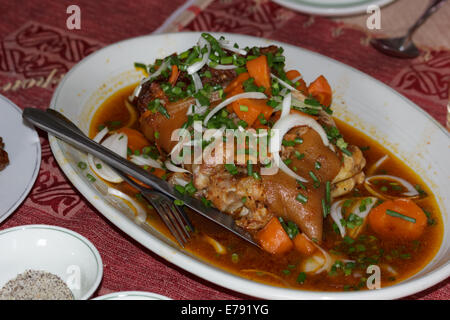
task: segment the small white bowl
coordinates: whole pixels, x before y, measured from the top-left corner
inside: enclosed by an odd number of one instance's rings
[[[76,300],[85,300],[92,296],[101,281],[103,273],[103,264],[99,253],[92,243],[78,233],[59,227],[47,225],[25,225],[0,231],[0,289],[9,281],[27,270],[36,270],[49,272],[58,276],[66,283],[71,290]]]
[[[150,292],[136,291],[125,291],[121,292],[116,292],[97,297],[91,300],[173,300],[165,296]]]

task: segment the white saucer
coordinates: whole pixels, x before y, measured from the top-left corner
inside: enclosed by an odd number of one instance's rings
[[[343,16],[367,13],[367,8],[371,5],[376,5],[381,7],[395,1],[393,0],[272,0],[278,4],[293,10],[313,15],[330,16]]]
[[[26,197],[30,191],[37,177],[39,171],[41,159],[41,148],[39,138],[37,133],[32,126],[24,123],[22,119],[22,110],[12,102],[0,94],[0,137],[2,137],[5,145],[5,149],[8,154],[10,163],[0,173],[0,223],[13,213]]]
[[[171,300],[171,299],[165,296],[154,293],[149,292],[137,291],[125,291],[121,292],[116,292],[97,297],[91,300]]]

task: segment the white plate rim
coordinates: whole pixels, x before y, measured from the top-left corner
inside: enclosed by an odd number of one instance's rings
[[[357,3],[353,3],[338,5],[324,5],[314,4],[313,2],[304,0],[271,0],[280,5],[299,12],[315,15],[326,16],[345,16],[366,13],[369,5],[375,5],[381,7],[385,6],[397,0],[362,0]]]
[[[172,299],[166,296],[151,292],[141,291],[118,291],[120,292],[115,292],[99,296],[92,299],[93,300],[114,300],[114,298],[119,297],[140,297],[151,298],[147,300],[172,300]]]
[[[316,299],[326,300],[333,299],[354,300],[369,299],[380,300],[401,298],[424,290],[444,280],[450,276],[450,261],[418,279],[404,281],[398,284],[377,290],[370,290],[354,292],[325,292],[300,290],[280,288],[245,279],[211,265],[203,261],[199,262],[177,251],[162,241],[150,235],[145,231],[141,229],[113,207],[98,199],[90,193],[82,192],[85,182],[79,175],[69,174],[71,167],[69,163],[58,156],[62,154],[58,143],[58,139],[53,136],[49,135],[51,149],[58,163],[68,178],[75,186],[99,212],[128,235],[166,260],[191,273],[196,269],[195,275],[218,285],[237,292],[265,299]],[[263,39],[273,44],[277,44],[305,51],[309,53],[337,64],[377,83],[403,100],[409,107],[418,111],[450,138],[450,133],[440,123],[424,110],[408,99],[382,82],[370,76],[359,70],[334,59],[306,49],[286,43],[269,39]],[[66,75],[59,84],[52,97],[50,108],[56,109],[56,101],[66,81],[80,66],[84,61],[97,55],[103,50],[116,46],[122,46],[128,41],[136,41],[151,37],[167,37],[183,35],[195,35],[200,36],[201,32],[178,32],[155,35],[145,35],[123,40],[106,46],[90,55],[75,65]],[[213,35],[222,35],[228,37],[240,37],[248,40],[261,39],[252,36],[222,32],[218,33],[209,32]],[[207,277],[213,274],[222,276],[220,283]],[[241,287],[246,283],[250,285],[251,289],[235,290]],[[151,249],[149,245],[157,245],[158,253]],[[267,295],[267,291],[272,292]],[[402,290],[397,289],[401,286]]]
[[[97,275],[94,283],[92,286],[79,300],[86,300],[94,294],[101,282],[103,277],[103,262],[98,249],[94,246],[92,242],[85,237],[78,233],[72,230],[66,228],[53,225],[39,224],[30,224],[28,225],[23,225],[0,230],[0,237],[5,234],[13,232],[31,230],[48,230],[60,232],[70,236],[76,239],[81,242],[89,248],[95,259],[97,264]]]
[[[10,208],[5,211],[4,213],[0,213],[0,226],[3,221],[7,219],[10,215],[14,213],[15,211],[22,203],[26,198],[34,185],[36,180],[39,173],[41,162],[41,146],[37,132],[33,126],[29,123],[29,128],[32,129],[31,135],[32,133],[37,140],[36,147],[36,156],[34,160],[34,168],[33,173],[23,191],[16,201],[12,204]],[[0,99],[7,103],[11,107],[16,110],[21,118],[23,111],[19,107],[10,100],[4,96],[0,94]],[[13,166],[13,163],[10,163],[9,166]]]

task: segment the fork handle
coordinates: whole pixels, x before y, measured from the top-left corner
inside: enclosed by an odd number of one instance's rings
[[[42,130],[46,131],[81,150],[91,154],[95,157],[116,168],[127,174],[128,174],[157,190],[173,198],[172,187],[166,182],[152,175],[149,175],[145,170],[125,159],[96,142],[90,139],[85,135],[76,127],[69,126],[53,113],[49,113],[39,109],[33,108],[25,108],[23,112],[23,118]]]

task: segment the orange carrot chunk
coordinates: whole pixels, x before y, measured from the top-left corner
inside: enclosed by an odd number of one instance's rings
[[[326,78],[321,75],[314,81],[310,84],[308,88],[308,92],[323,105],[327,107],[330,106],[332,97],[332,91],[330,86]]]
[[[172,86],[174,86],[178,78],[180,72],[179,71],[178,67],[176,65],[172,65],[172,69],[170,77],[168,81]]]
[[[289,251],[293,248],[293,243],[286,232],[283,228],[280,222],[277,217],[273,217],[266,225],[266,226],[262,229],[256,234],[255,238],[259,243],[262,248],[266,251],[272,254],[281,254],[285,253]]]
[[[224,90],[224,92],[228,94],[229,93],[233,91],[237,88],[242,87],[244,81],[248,80],[250,77],[249,73],[246,72],[239,74],[237,77],[232,80]]]
[[[302,233],[298,233],[293,240],[294,247],[296,250],[304,255],[308,256],[312,254],[316,249],[316,247],[311,240],[310,240]]]
[[[415,240],[421,236],[427,224],[427,217],[421,208],[410,199],[403,199],[399,199],[386,201],[371,210],[368,217],[368,221],[371,228],[381,237],[385,239],[392,239]]]
[[[267,58],[265,55],[262,55],[245,63],[250,77],[254,78],[256,86],[263,86],[267,95],[271,95],[271,88],[270,69],[268,65]]]
[[[264,107],[267,107],[273,110],[273,109],[266,105],[267,100],[263,99],[239,99],[232,103],[233,110],[240,119],[246,122],[248,126],[252,126],[254,122],[258,119],[258,116],[263,112],[264,116],[269,115],[268,110]]]
[[[124,127],[117,130],[118,133],[123,133],[127,135],[128,139],[128,146],[131,150],[132,152],[137,151],[135,150],[140,151],[145,147],[150,145],[150,143],[141,132],[137,131],[137,130],[126,127]]]
[[[305,81],[303,79],[299,79],[295,82],[298,82],[298,85],[294,87],[298,90],[304,94],[307,95],[309,95],[308,88]],[[286,73],[286,77],[291,81],[300,76],[301,76],[300,72],[299,72],[296,70],[291,70],[287,72]]]
[[[296,70],[290,70],[286,72],[286,77],[290,80],[292,80],[301,76],[300,72]]]

